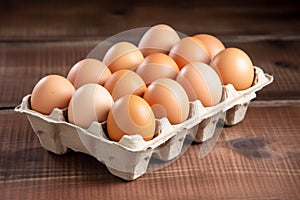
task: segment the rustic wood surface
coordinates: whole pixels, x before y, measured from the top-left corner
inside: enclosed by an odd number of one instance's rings
[[[104,38],[128,29],[153,25],[162,22],[171,24],[177,30],[186,34],[192,34],[200,32],[206,32],[211,33],[225,37],[252,35],[284,37],[282,36],[295,37],[299,37],[300,27],[298,2],[294,0],[274,0],[271,2],[258,0],[244,1],[234,0],[230,2],[222,0],[208,1],[185,0],[187,1],[156,0],[144,1],[135,0],[125,1],[107,2],[92,0],[87,3],[80,0],[76,0],[71,2],[66,0],[60,1],[33,1],[26,4],[17,0],[1,2],[0,25],[0,39],[6,41],[18,41],[71,40],[82,39],[84,40]]]
[[[219,198],[248,199],[299,199],[300,171],[299,172],[300,155],[299,143],[300,139],[300,106],[298,102],[298,105],[281,107],[251,107],[248,111],[246,119],[241,123],[235,126],[223,129],[220,137],[213,151],[201,160],[198,156],[201,145],[194,144],[178,159],[165,168],[144,175],[135,181],[127,182],[115,177],[109,173],[105,166],[94,158],[84,154],[72,152],[62,156],[56,155],[45,151],[40,145],[25,116],[17,114],[9,110],[0,112],[1,142],[0,150],[1,154],[0,163],[0,191],[3,199],[42,199],[48,197],[52,199],[73,199],[77,197],[85,199],[95,199],[100,196],[106,199],[118,199],[126,197],[133,199],[149,198],[154,199],[197,199],[201,197],[205,199]]]
[[[300,9],[296,1],[284,1],[274,0],[271,4],[257,0],[251,1],[237,1],[229,5],[227,1],[161,1],[156,0],[146,1],[112,2],[90,1],[86,3],[80,0],[72,1],[30,1],[26,2],[16,1],[0,1],[0,159],[0,199],[169,199],[300,199],[300,77]],[[189,35],[204,32],[213,34],[222,39],[227,47],[232,46],[241,48],[247,52],[255,64],[274,76],[274,83],[257,93],[257,98],[251,103],[245,119],[237,125],[224,128],[214,149],[202,160],[198,156],[202,144],[192,144],[181,157],[163,169],[146,174],[134,181],[128,182],[111,175],[104,165],[92,157],[82,153],[74,152],[61,156],[48,152],[42,148],[26,117],[13,111],[14,107],[20,103],[22,97],[31,92],[34,85],[41,77],[52,73],[66,75],[71,66],[77,61],[85,57],[99,42],[112,35],[128,29],[152,25],[158,23],[168,23],[179,31]]]

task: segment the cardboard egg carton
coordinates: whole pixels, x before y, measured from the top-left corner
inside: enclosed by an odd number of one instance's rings
[[[156,128],[155,137],[149,141],[144,141],[140,135],[123,136],[119,142],[110,141],[106,133],[106,123],[93,122],[87,130],[67,122],[67,109],[54,109],[50,115],[44,115],[30,109],[30,95],[25,96],[21,104],[15,108],[15,111],[26,114],[33,129],[39,139],[42,146],[47,150],[57,154],[64,154],[69,150],[82,152],[90,155],[105,164],[109,171],[113,174],[125,180],[133,180],[141,176],[147,172],[155,170],[166,166],[166,160],[170,162],[182,154],[192,141],[197,142],[205,142],[213,136],[220,117],[226,113],[225,124],[229,125],[233,125],[243,120],[250,102],[256,96],[255,92],[261,89],[273,81],[273,77],[265,73],[259,68],[255,66],[255,81],[252,87],[243,91],[236,91],[232,85],[228,85],[224,86],[223,101],[215,106],[209,107],[203,107],[199,100],[190,103],[190,114],[188,119],[181,124],[171,125],[166,118],[156,119]]]

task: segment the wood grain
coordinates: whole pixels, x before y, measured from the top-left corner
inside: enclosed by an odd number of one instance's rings
[[[34,86],[41,78],[49,74],[57,74],[66,76],[70,68],[79,60],[85,58],[88,53],[96,46],[97,42],[71,42],[57,43],[30,43],[0,44],[0,88],[1,94],[5,94],[0,96],[0,107],[11,107],[19,103],[22,97],[27,94],[31,93]]]
[[[177,30],[186,34],[193,34],[201,32],[211,33],[220,36],[257,35],[274,35],[278,37],[287,36],[299,36],[300,28],[300,17],[299,13],[300,9],[296,1],[290,0],[284,1],[274,0],[271,4],[260,0],[244,1],[234,1],[230,3],[224,0],[208,1],[186,0],[188,1],[160,1],[156,0],[146,1],[140,1],[136,0],[111,2],[95,1],[89,1],[88,3],[81,1],[31,1],[24,3],[16,0],[14,1],[1,1],[0,24],[0,41],[23,41],[58,40],[99,39],[99,37],[107,37],[132,28],[151,26],[158,23],[167,23],[173,26]]]
[[[300,130],[300,104],[291,106],[279,107],[250,107],[245,119],[238,125],[228,128],[224,128],[216,146],[207,157],[201,159],[197,156],[202,145],[196,144],[191,145],[185,154],[165,168],[146,174],[133,182],[126,182],[110,174],[104,165],[92,157],[81,153],[71,152],[62,156],[55,155],[42,149],[25,116],[9,111],[0,111],[0,191],[2,199],[93,199],[97,198],[112,199],[139,199],[143,198],[160,199],[211,199],[215,198],[246,199],[297,199],[300,195],[299,189],[300,185],[300,151],[298,147],[300,140],[299,134]]]

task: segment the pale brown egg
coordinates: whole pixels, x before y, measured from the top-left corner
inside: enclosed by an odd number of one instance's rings
[[[107,129],[110,140],[118,141],[125,135],[131,135],[140,134],[145,141],[151,140],[153,138],[155,131],[155,120],[154,115],[150,107],[146,101],[142,98],[138,96],[134,95],[126,95],[117,100],[110,111],[108,116],[107,123]]]
[[[137,67],[136,73],[140,75],[143,79],[147,85],[156,80],[160,78],[168,78],[175,79],[179,71],[179,69],[176,63],[172,58],[165,54],[161,53],[155,53],[146,57],[142,63]]]
[[[179,83],[174,80],[167,78],[161,78],[151,83],[146,90],[144,95],[144,99],[148,102],[152,109],[156,118],[159,119],[165,117],[169,120],[171,124],[176,124],[180,123],[184,121],[188,118],[189,110],[189,100],[187,95],[183,87]]]
[[[72,97],[68,107],[68,118],[70,123],[77,125],[83,128],[88,128],[92,122],[101,122],[105,121],[110,110],[113,104],[113,100],[110,94],[103,86],[94,83],[90,83],[82,86],[76,90]]]
[[[186,65],[191,62],[200,62],[207,63],[207,65],[210,61],[210,55],[208,50],[205,44],[199,40],[194,37],[186,37],[182,39],[172,47],[170,51],[169,56],[174,59],[174,60],[177,64],[179,68],[180,69],[184,67]]]
[[[49,115],[52,111],[54,108],[58,108],[62,109],[68,107],[69,102],[75,90],[72,84],[65,78],[59,75],[49,75],[38,81],[38,82],[33,89],[30,102],[31,102],[31,108],[34,110],[43,114]]]
[[[235,88],[237,90],[244,90],[248,88],[252,85],[254,78],[254,68],[252,62],[250,58],[245,52],[240,49],[236,48],[226,48],[226,49],[217,54],[214,58],[211,63],[211,66],[215,68],[215,69],[219,75],[223,84],[232,84]]]
[[[204,63],[198,62],[192,62],[184,67],[179,73],[176,79],[177,82],[181,84],[181,85],[186,91],[190,101],[193,101],[197,99],[201,101],[202,105],[206,107],[213,106],[217,104],[221,101],[222,93],[222,84],[220,79],[218,75],[214,69],[210,66]]]
[[[109,49],[104,56],[103,61],[103,63],[107,65],[112,73],[116,72],[118,70],[124,69],[128,69],[131,70],[135,68],[142,62],[144,58],[141,52],[134,44],[127,42],[119,42],[110,47]]]
[[[74,65],[72,67],[69,71],[67,75],[67,79],[72,83],[73,86],[74,84],[74,82],[77,74],[79,70],[82,65],[81,63],[80,65],[80,61],[78,62]]]
[[[168,25],[164,24],[159,24],[150,28],[143,36],[140,41],[138,45],[138,47],[141,51],[145,57],[151,54],[156,53],[163,53],[167,54],[170,50],[173,45],[177,43],[180,39],[180,38],[174,29]]]
[[[105,84],[104,86],[111,94],[114,100],[115,101],[121,97],[130,94],[141,96],[143,95],[146,89],[146,86],[142,78],[136,73],[130,70],[119,70],[112,74],[112,75]]]
[[[73,84],[75,88],[76,89],[88,83],[96,83],[102,85],[106,82],[111,75],[111,73],[107,66],[102,62],[96,59],[91,58],[87,58],[80,61],[75,64],[71,69],[67,77]]]
[[[206,46],[209,51],[211,59],[221,51],[225,49],[225,47],[223,43],[216,37],[212,35],[208,34],[198,34],[194,36],[192,36],[202,41]]]

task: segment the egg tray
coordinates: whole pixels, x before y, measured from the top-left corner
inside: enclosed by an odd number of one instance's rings
[[[30,94],[24,97],[21,104],[16,107],[15,111],[26,114],[33,129],[38,137],[41,144],[45,149],[56,154],[64,154],[70,150],[81,152],[88,154],[105,164],[109,171],[116,176],[126,180],[133,180],[154,169],[158,162],[166,163],[171,161],[180,156],[186,148],[185,141],[204,142],[204,143],[214,135],[217,123],[221,115],[226,113],[225,122],[226,125],[233,125],[238,123],[244,119],[249,104],[252,99],[256,97],[255,92],[261,89],[273,81],[273,77],[263,72],[259,67],[255,67],[255,80],[253,86],[243,91],[236,91],[231,84],[223,86],[223,101],[215,106],[209,107],[203,107],[200,101],[197,100],[190,103],[190,114],[187,120],[179,124],[171,125],[166,118],[156,119],[156,128],[155,137],[149,141],[144,141],[140,135],[123,136],[119,142],[110,141],[106,133],[106,123],[93,122],[87,130],[67,122],[67,109],[62,110],[55,108],[50,115],[44,115],[31,109],[30,104]]]

